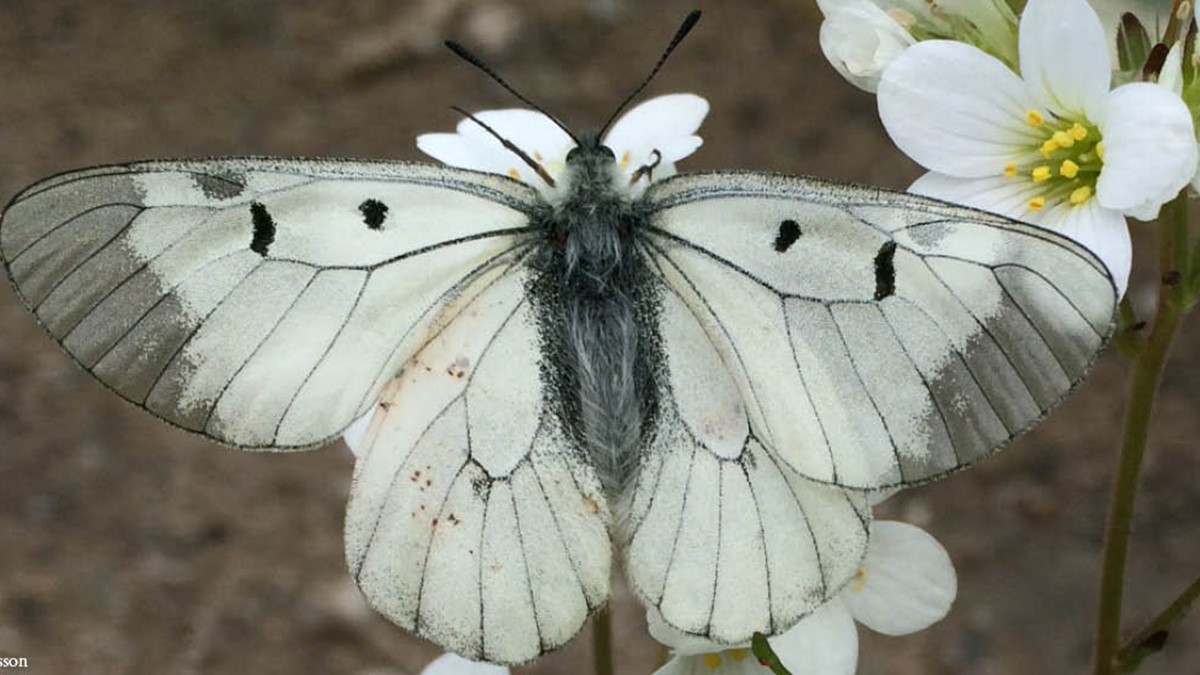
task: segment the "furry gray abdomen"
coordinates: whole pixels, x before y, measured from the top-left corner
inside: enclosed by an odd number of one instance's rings
[[[615,500],[626,487],[656,415],[657,401],[653,364],[657,353],[657,282],[633,247],[633,233],[641,223],[640,215],[627,194],[615,188],[612,154],[594,151],[573,161],[569,196],[542,216],[548,239],[535,259],[529,291],[540,326],[543,379],[550,405],[595,470],[608,496]]]

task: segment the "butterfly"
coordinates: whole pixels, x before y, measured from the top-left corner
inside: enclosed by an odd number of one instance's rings
[[[784,631],[854,578],[867,545],[869,492],[930,482],[990,454],[1036,423],[1079,383],[1113,330],[1116,292],[1105,266],[1083,246],[1037,226],[912,195],[793,176],[743,171],[675,175],[635,190],[598,133],[577,136],[562,174],[545,190],[497,174],[408,162],[247,158],[138,162],[69,172],[43,180],[15,196],[0,218],[0,253],[18,294],[45,328],[81,366],[121,396],[173,425],[247,450],[286,451],[323,446],[367,418],[346,520],[346,555],[351,574],[374,608],[397,624],[470,659],[522,664],[566,643],[608,599],[614,553],[633,592],[678,630],[730,644]],[[637,170],[639,180],[653,177],[653,161]]]

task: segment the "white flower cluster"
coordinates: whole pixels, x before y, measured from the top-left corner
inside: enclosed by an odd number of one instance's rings
[[[897,147],[930,171],[909,187],[910,191],[996,212],[1048,227],[1075,239],[1095,252],[1107,265],[1121,294],[1125,291],[1131,267],[1131,245],[1126,216],[1149,221],[1196,176],[1198,155],[1192,113],[1181,97],[1183,40],[1176,40],[1155,82],[1135,81],[1112,88],[1115,68],[1103,22],[1085,0],[1030,0],[1021,14],[1011,59],[1004,48],[1011,12],[1001,0],[818,0],[826,19],[821,31],[822,47],[833,66],[855,85],[877,93],[881,120]],[[959,34],[935,26],[936,21],[960,26]],[[850,30],[851,16],[874,17]]]

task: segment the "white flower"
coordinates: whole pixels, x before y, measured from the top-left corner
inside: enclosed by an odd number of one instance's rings
[[[917,42],[907,30],[881,7],[868,0],[818,0],[818,4],[826,18],[820,28],[820,46],[829,63],[850,83],[865,91],[874,92],[878,86],[880,75],[885,67],[904,50]]]
[[[784,666],[797,673],[819,673],[823,675],[850,675],[855,672],[858,654],[856,621],[877,632],[889,635],[903,635],[923,630],[946,615],[956,595],[957,585],[955,571],[945,550],[932,536],[915,526],[894,521],[879,521],[872,524],[870,542],[858,576],[827,603],[782,634],[767,639]],[[668,626],[653,612],[648,612],[650,633],[660,642],[672,648],[674,656],[656,675],[763,673],[762,668],[746,646],[728,647],[683,634]]]
[[[893,59],[920,39],[949,38],[971,43],[1010,62],[1015,62],[1015,17],[1004,0],[816,0],[825,18],[820,29],[820,44],[825,57],[847,81],[868,92],[875,92],[882,72]]]
[[[508,668],[480,662],[471,661],[451,653],[446,653],[432,662],[422,671],[420,675],[509,675],[510,671]]]
[[[694,152],[703,143],[696,133],[709,108],[707,100],[692,94],[675,94],[652,98],[631,109],[616,121],[603,138],[603,143],[613,151],[623,172],[630,176],[641,167],[655,164],[655,150],[662,156],[650,177],[656,180],[675,174],[674,163]],[[545,182],[514,153],[504,148],[498,140],[473,121],[464,118],[457,126],[456,133],[429,133],[417,137],[418,148],[426,154],[448,165],[507,175],[545,190]],[[524,109],[482,111],[475,116],[522,150],[545,168],[552,178],[556,178],[564,171],[566,154],[575,144],[568,134],[542,113]],[[641,190],[650,182],[644,176],[634,188]]]
[[[951,41],[926,41],[907,50],[888,67],[881,80],[878,101],[882,122],[898,148],[931,171],[913,184],[909,190],[1032,221],[1071,236],[1095,252],[1108,267],[1120,291],[1124,292],[1131,263],[1131,246],[1124,214],[1148,220],[1192,178],[1198,160],[1192,120],[1184,102],[1170,91],[1151,83],[1131,83],[1109,91],[1112,66],[1100,21],[1084,0],[1029,0],[1019,26],[1020,77],[996,59],[971,46]]]
[[[348,426],[343,432],[343,439],[351,453],[357,457],[365,441],[368,430],[376,408],[373,408]]]

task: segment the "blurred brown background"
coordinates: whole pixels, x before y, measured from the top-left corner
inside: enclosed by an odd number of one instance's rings
[[[452,129],[454,103],[472,109],[513,106],[511,98],[438,45],[445,36],[470,44],[526,93],[573,126],[596,125],[646,72],[687,10],[699,5],[707,16],[648,92],[695,91],[712,101],[702,150],[681,169],[756,168],[808,174],[902,188],[920,172],[889,143],[877,120],[873,98],[842,82],[819,54],[817,11],[809,0],[709,1],[445,0],[107,2],[4,0],[0,5],[0,196],[59,170],[140,158],[253,154],[419,158],[413,140],[417,132]],[[28,657],[34,673],[417,673],[439,650],[372,616],[344,572],[341,528],[352,460],[343,447],[285,456],[241,454],[169,428],[110,394],[71,364],[4,287],[0,289],[0,655]],[[931,630],[905,638],[882,638],[864,630],[860,674],[1084,672],[1088,664],[1102,526],[1121,413],[1125,364],[1110,352],[1078,394],[1015,448],[966,473],[893,499],[882,514],[919,523],[945,543],[960,573],[960,594],[950,617]],[[1200,390],[1199,325],[1185,329],[1166,379],[1137,515],[1127,604],[1130,630],[1165,604],[1200,570],[1200,457],[1196,393]],[[635,603],[622,591],[614,605],[620,672],[649,673],[658,655]],[[1200,673],[1200,619],[1192,616],[1143,673]],[[585,631],[570,647],[521,672],[586,673],[591,641]],[[1138,276],[1132,292],[1140,307],[1151,301],[1154,275],[1150,226],[1138,224]]]

